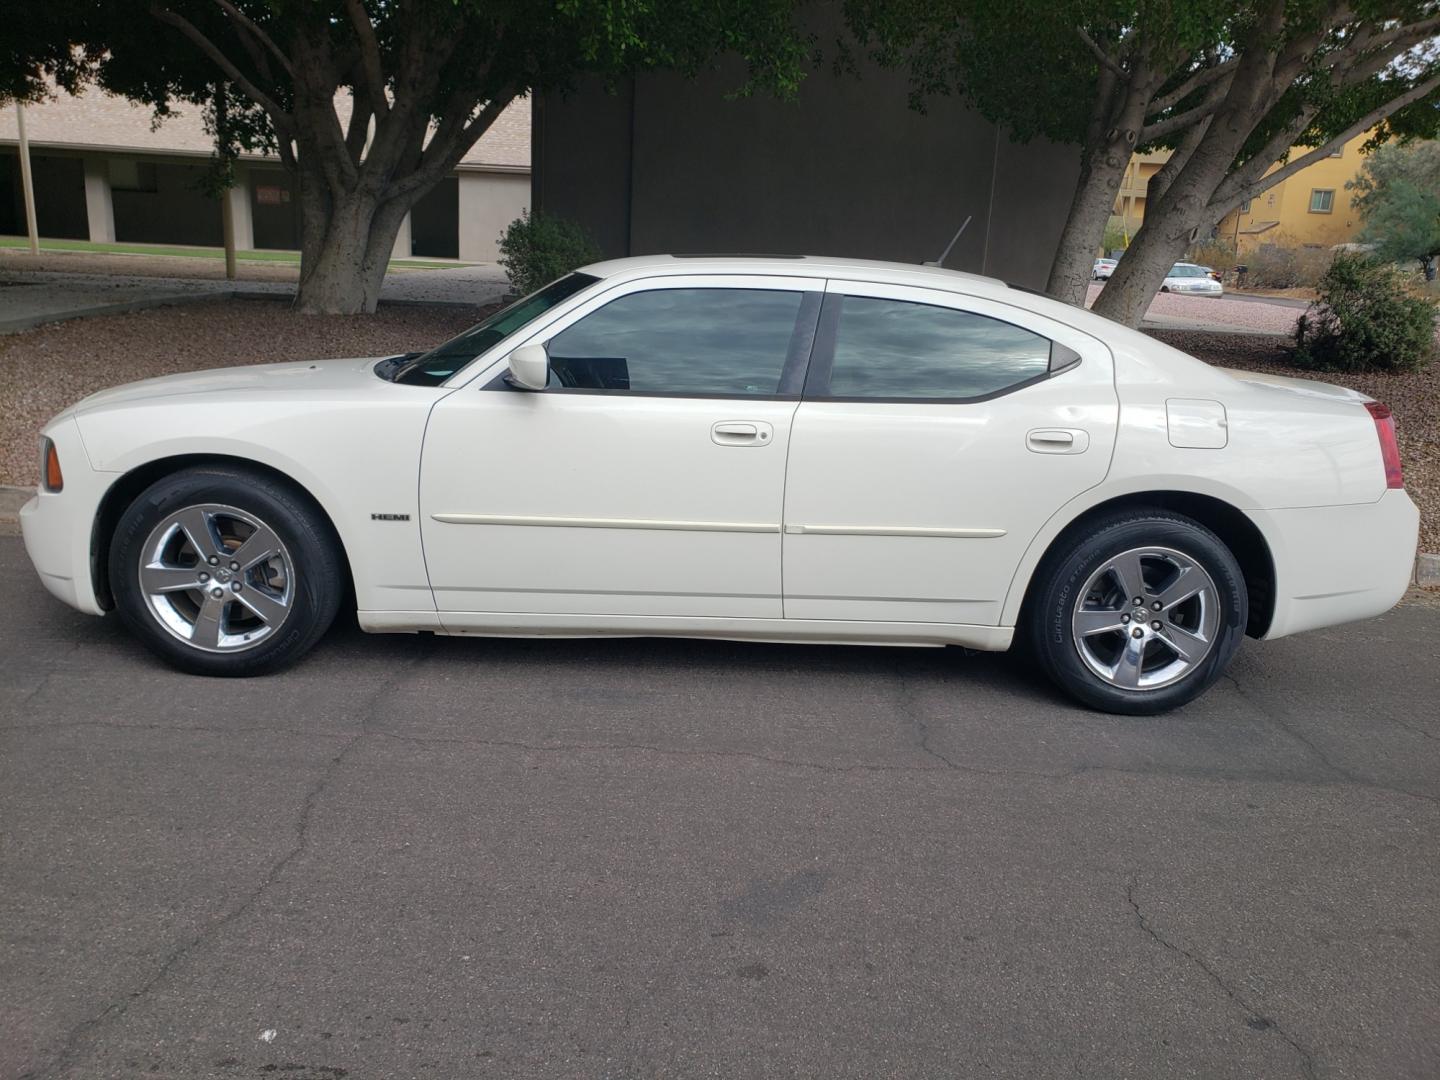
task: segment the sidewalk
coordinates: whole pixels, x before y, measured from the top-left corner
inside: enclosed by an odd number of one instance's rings
[[[260,280],[233,281],[207,276],[186,276],[189,260],[156,257],[146,260],[145,273],[115,273],[102,270],[109,256],[62,256],[67,261],[74,259],[75,270],[51,270],[58,260],[42,257],[44,269],[29,269],[23,262],[29,256],[0,253],[0,333],[11,333],[47,323],[102,314],[112,314],[164,305],[238,296],[293,296],[294,281]],[[500,298],[508,288],[504,273],[495,263],[423,269],[393,268],[382,286],[381,303],[406,302],[485,304]],[[173,264],[174,276],[156,276],[155,270],[170,270]]]

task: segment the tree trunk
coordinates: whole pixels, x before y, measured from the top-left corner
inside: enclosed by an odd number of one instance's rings
[[[1076,306],[1084,305],[1096,255],[1104,236],[1131,153],[1131,147],[1122,134],[1087,153],[1045,291],[1054,298]]]
[[[306,314],[344,314],[375,313],[380,291],[399,228],[408,207],[402,199],[383,203],[373,194],[361,191],[347,194],[344,198],[334,201],[321,241],[303,267],[295,302],[296,310]]]

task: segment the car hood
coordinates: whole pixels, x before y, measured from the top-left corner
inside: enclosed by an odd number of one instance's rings
[[[93,409],[128,402],[183,395],[247,391],[311,391],[338,390],[368,385],[378,380],[372,369],[382,357],[368,357],[267,364],[207,370],[160,377],[130,383],[97,392],[77,403],[73,409],[82,414]]]

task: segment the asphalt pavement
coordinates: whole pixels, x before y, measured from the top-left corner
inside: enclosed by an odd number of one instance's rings
[[[1,538],[0,563],[0,1077],[366,1078],[771,1077],[1426,1078],[1440,1073],[1440,603],[1416,599],[1373,622],[1242,647],[1231,677],[1181,713],[1147,720],[1090,714],[1059,698],[1015,659],[950,650],[814,647],[671,641],[498,641],[367,635],[342,625],[297,669],[265,680],[187,678],[158,666],[115,623],[73,613],[44,594],[15,538]]]

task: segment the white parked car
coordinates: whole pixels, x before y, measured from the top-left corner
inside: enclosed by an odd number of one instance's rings
[[[1223,295],[1223,286],[1209,268],[1189,263],[1175,263],[1163,281],[1160,292],[1190,294],[1217,297]]]
[[[1109,280],[1119,260],[1110,258],[1096,258],[1092,266],[1092,280]]]
[[[1023,637],[1048,675],[1086,704],[1116,712],[1153,713],[1192,699],[1221,674],[1245,634],[1268,639],[1386,612],[1407,589],[1419,517],[1403,488],[1393,423],[1386,408],[1346,388],[1219,370],[1093,314],[985,278],[925,267],[808,258],[650,257],[603,262],[561,279],[423,355],[264,365],[166,377],[99,392],[63,412],[44,429],[42,487],[21,513],[26,547],[48,590],[83,613],[117,612],[157,654],[191,672],[232,676],[265,672],[297,658],[320,639],[349,594],[364,630],[516,636],[650,635],[1006,649]]]

